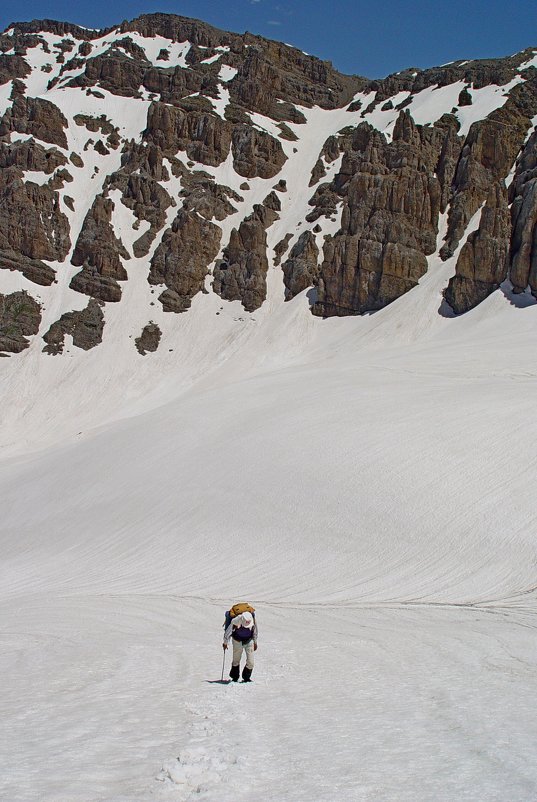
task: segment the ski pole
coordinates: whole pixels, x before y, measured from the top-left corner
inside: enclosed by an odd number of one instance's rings
[[[226,653],[226,650],[224,650],[223,653],[223,662],[222,667],[221,682],[223,682],[224,676],[224,669]]]

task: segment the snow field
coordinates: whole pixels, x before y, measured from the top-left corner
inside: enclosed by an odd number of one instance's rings
[[[150,798],[166,800],[328,800],[462,801],[527,802],[534,798],[537,780],[533,758],[535,671],[535,640],[526,634],[532,618],[521,619],[516,626],[499,613],[445,609],[354,609],[258,605],[263,631],[252,685],[220,685],[222,603],[144,595],[113,597],[29,598],[7,607],[10,640],[2,635],[2,664],[10,668],[16,658],[19,672],[8,671],[0,747],[5,769],[0,782],[1,797],[12,800],[142,802]],[[202,637],[192,631],[192,621],[204,632]]]
[[[437,315],[445,274],[435,264],[420,286],[380,313],[310,331],[300,353],[287,353],[283,343],[310,318],[303,296],[281,307],[273,328],[258,326],[228,360],[168,403],[36,453],[21,454],[0,462],[2,622],[0,626],[4,688],[0,796],[15,802],[81,800],[145,802],[149,797],[180,800],[349,800],[411,802],[530,802],[537,793],[532,747],[536,735],[532,702],[535,692],[535,453],[535,303],[515,309],[506,288],[465,317],[451,320]],[[250,598],[259,610],[260,640],[253,686],[220,686],[222,609],[237,597]]]
[[[221,802],[533,802],[537,797],[535,698],[537,557],[535,497],[536,305],[530,295],[514,296],[507,284],[462,318],[447,318],[441,298],[458,256],[442,264],[435,253],[419,286],[382,311],[359,318],[320,320],[310,315],[307,292],[284,304],[281,268],[269,268],[267,302],[252,315],[212,294],[197,296],[186,315],[164,314],[146,277],[152,251],[146,259],[129,259],[122,302],[107,305],[103,345],[85,354],[67,343],[64,356],[44,359],[38,337],[20,357],[3,360],[0,477],[0,669],[3,680],[0,798],[15,802],[141,802],[151,799]],[[360,112],[305,110],[309,126],[292,125],[300,140],[282,143],[289,158],[281,173],[271,180],[251,179],[245,192],[229,158],[220,168],[201,168],[245,197],[236,213],[223,222],[222,248],[231,230],[284,177],[281,218],[268,231],[270,250],[288,230],[298,239],[313,189],[303,186],[327,136],[361,120]],[[238,598],[249,598],[258,608],[260,643],[252,686],[221,686],[223,609]],[[75,113],[106,114],[126,138],[140,136],[148,112],[146,103],[58,88],[49,94],[69,118],[69,148],[79,151],[91,134],[71,121]],[[73,246],[87,211],[106,176],[119,165],[119,149],[104,160],[89,150],[65,193],[76,198],[71,215]],[[45,309],[42,332],[64,311],[85,306],[88,299],[67,288],[75,269],[66,263],[57,267],[59,285],[37,290]],[[410,111],[425,122],[452,108],[454,88],[416,94]],[[149,318],[160,324],[164,338],[157,353],[142,359],[132,343]],[[472,91],[475,103],[460,114],[488,113],[505,101],[505,86]],[[115,194],[114,229],[129,250],[135,237],[132,215]],[[34,287],[19,276],[0,270],[0,291]],[[395,112],[375,110],[370,118],[390,136]],[[164,44],[138,41],[152,61]],[[338,219],[321,222],[319,241],[337,228]],[[275,123],[256,114],[255,124],[271,132]],[[167,187],[177,199],[181,183],[172,177]],[[177,213],[170,207],[164,231]],[[478,227],[479,211],[465,234]],[[222,66],[221,81],[233,77]]]

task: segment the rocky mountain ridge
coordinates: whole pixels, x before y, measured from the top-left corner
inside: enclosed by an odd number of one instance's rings
[[[133,343],[141,356],[154,352],[164,342],[158,320],[160,314],[189,314],[194,297],[214,293],[225,302],[238,301],[250,315],[267,303],[269,271],[279,274],[279,303],[307,291],[312,313],[321,317],[355,315],[380,309],[412,289],[427,271],[432,253],[453,264],[453,274],[444,290],[445,314],[465,314],[508,280],[515,293],[537,292],[537,48],[503,59],[459,62],[426,70],[411,69],[377,81],[339,74],[331,65],[291,47],[256,36],[219,31],[205,23],[173,15],[151,14],[100,32],[48,20],[12,24],[0,37],[0,353],[17,354],[36,341],[46,358],[63,353],[65,337],[86,351],[106,339],[107,306],[122,303],[126,286],[135,280],[146,320]]]

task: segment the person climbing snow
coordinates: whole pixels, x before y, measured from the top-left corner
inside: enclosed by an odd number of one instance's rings
[[[233,646],[232,665],[229,675],[233,682],[237,682],[240,674],[240,665],[243,649],[246,655],[246,662],[242,672],[242,678],[245,683],[251,681],[251,676],[254,665],[254,653],[257,649],[257,637],[258,633],[255,619],[252,613],[247,611],[238,615],[231,620],[224,633],[223,650],[227,649],[231,637]]]

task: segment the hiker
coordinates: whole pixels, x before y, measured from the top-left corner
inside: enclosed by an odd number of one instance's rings
[[[234,682],[238,682],[240,671],[240,664],[243,648],[246,654],[246,663],[242,672],[242,678],[245,683],[251,681],[251,676],[254,665],[254,653],[257,649],[257,625],[254,616],[251,612],[247,611],[233,617],[225,631],[223,645],[223,650],[227,649],[230,638],[232,639],[233,647],[232,665],[229,675]]]

